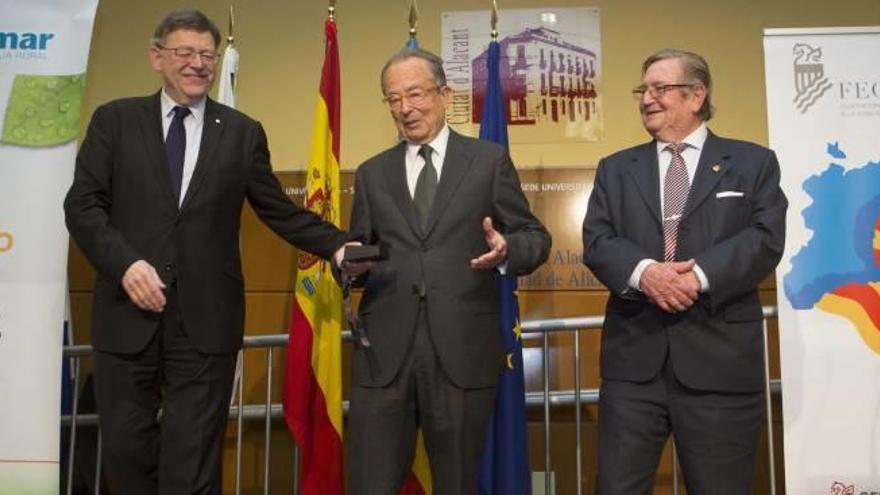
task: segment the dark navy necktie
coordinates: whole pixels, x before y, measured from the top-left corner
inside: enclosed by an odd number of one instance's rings
[[[181,190],[186,146],[186,134],[183,121],[190,113],[189,108],[182,106],[175,106],[173,110],[174,114],[172,121],[168,129],[165,143],[172,189],[175,200],[179,202]]]

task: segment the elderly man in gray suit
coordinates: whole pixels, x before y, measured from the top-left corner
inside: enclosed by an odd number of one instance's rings
[[[602,336],[599,417],[599,494],[650,494],[660,454],[670,433],[674,435],[689,494],[750,494],[758,437],[763,417],[762,314],[757,285],[772,273],[783,252],[786,199],[779,186],[780,170],[774,152],[755,144],[718,137],[705,126],[712,114],[710,73],[705,59],[695,53],[667,49],[650,56],[642,65],[642,84],[634,89],[644,126],[654,140],[617,153],[601,160],[583,226],[584,262],[610,290]]]
[[[478,467],[504,353],[498,330],[498,303],[495,281],[499,267],[516,276],[530,273],[549,256],[550,234],[531,213],[511,159],[502,147],[453,133],[445,124],[445,110],[452,98],[439,57],[421,49],[409,49],[392,56],[381,72],[381,83],[386,102],[403,141],[358,166],[351,224],[352,233],[370,242],[385,244],[388,260],[376,262],[359,282],[365,285],[358,318],[370,347],[359,343],[353,354],[348,471],[349,490],[355,494],[396,494],[407,477],[414,456],[417,428],[423,432],[436,494],[476,494]]]

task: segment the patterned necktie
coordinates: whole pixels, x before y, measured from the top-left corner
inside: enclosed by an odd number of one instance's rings
[[[423,158],[425,163],[417,179],[416,185],[413,198],[415,208],[419,218],[421,228],[423,233],[426,232],[428,217],[436,190],[438,182],[438,178],[436,170],[432,162],[432,153],[433,149],[428,145],[422,145],[419,151],[419,155]]]
[[[671,162],[665,176],[663,192],[664,196],[663,221],[664,241],[664,261],[674,261],[676,253],[678,228],[690,188],[687,169],[681,153],[689,146],[685,143],[669,144],[665,149],[671,153]]]
[[[175,200],[179,202],[182,182],[185,152],[186,148],[186,134],[183,121],[190,113],[189,108],[182,106],[175,106],[173,110],[174,114],[172,121],[168,129],[165,144],[171,182],[172,190]]]

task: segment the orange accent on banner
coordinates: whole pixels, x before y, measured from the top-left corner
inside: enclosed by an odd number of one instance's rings
[[[833,293],[827,294],[822,297],[816,306],[825,311],[845,317],[852,323],[864,342],[873,352],[880,354],[880,326],[876,315],[880,314],[880,297],[878,284],[872,283],[866,285],[850,284],[835,289]]]

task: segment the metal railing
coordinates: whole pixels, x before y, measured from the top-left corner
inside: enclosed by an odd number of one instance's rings
[[[584,405],[598,403],[599,389],[581,389],[581,375],[580,331],[601,329],[604,317],[598,316],[523,321],[521,328],[524,340],[541,340],[543,386],[541,391],[526,392],[525,401],[528,408],[543,408],[544,480],[544,494],[552,494],[551,477],[552,471],[550,417],[551,408],[574,406],[576,438],[575,451],[577,495],[582,495],[583,473],[581,431],[581,412]],[[243,421],[256,421],[262,418],[265,427],[263,469],[264,493],[268,494],[270,483],[271,435],[272,421],[283,417],[281,403],[271,403],[274,348],[287,346],[288,334],[245,336],[241,358],[243,362],[246,350],[258,348],[266,348],[266,398],[263,404],[243,404],[244,365],[240,377],[240,382],[233,394],[239,403],[230,405],[229,421],[236,421],[235,468],[235,494],[241,494],[241,460]],[[77,431],[79,426],[97,426],[97,414],[78,414],[80,381],[80,365],[82,358],[91,355],[92,349],[88,344],[64,347],[64,356],[72,359],[74,368],[74,394],[71,415],[61,415],[61,425],[69,427],[68,473],[66,491],[68,495],[72,493]],[[573,332],[574,390],[550,390],[550,335],[558,332]],[[769,476],[769,494],[776,495],[776,483],[771,394],[781,393],[781,381],[770,379],[769,366],[767,318],[777,317],[777,309],[766,305],[763,309],[764,369]],[[95,481],[95,495],[100,494],[101,442],[98,428]],[[673,441],[673,492],[677,495],[679,488],[678,463]],[[352,341],[351,331],[342,331],[343,342]],[[298,466],[298,450],[294,449],[294,466]],[[294,469],[294,487],[298,486],[298,472]],[[343,400],[343,411],[347,414],[349,403]]]

